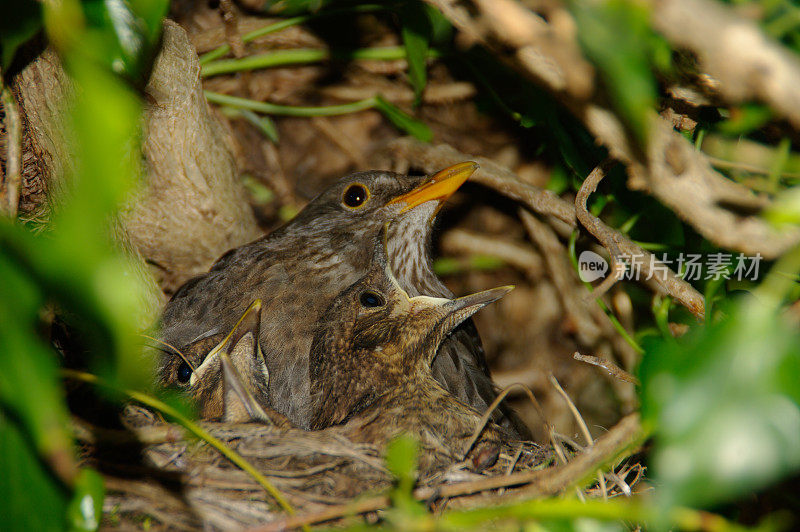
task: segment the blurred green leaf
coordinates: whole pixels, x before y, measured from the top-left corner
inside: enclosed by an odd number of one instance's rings
[[[407,435],[402,435],[392,440],[387,447],[386,456],[386,463],[389,470],[398,480],[398,487],[403,491],[410,493],[415,481],[416,473],[416,463],[418,451],[418,445],[415,439]]]
[[[65,179],[46,233],[36,235],[9,219],[0,219],[0,327],[0,408],[3,503],[11,500],[13,511],[4,513],[4,526],[34,530],[94,530],[98,527],[103,498],[101,477],[92,471],[77,469],[56,353],[39,335],[40,313],[46,303],[56,303],[60,316],[70,324],[82,347],[77,356],[87,353],[89,366],[125,386],[142,387],[150,383],[150,371],[143,357],[139,331],[154,321],[156,305],[143,304],[151,295],[142,281],[149,274],[141,272],[113,241],[117,211],[136,183],[141,160],[140,143],[141,103],[134,90],[128,87],[97,54],[114,51],[98,49],[104,30],[84,27],[80,3],[67,0],[43,6],[46,31],[76,89],[74,98],[65,109],[68,136],[74,152],[75,173]],[[130,5],[164,9],[167,4],[161,2],[108,2],[100,7],[116,9],[114,16],[128,21]],[[138,36],[148,40],[159,34],[160,18],[155,9],[149,18],[159,29]],[[136,28],[124,26],[115,18],[120,33],[133,32]],[[144,61],[145,47],[134,53]]]
[[[444,45],[449,44],[453,36],[454,28],[450,22],[439,10],[428,4],[423,4],[423,8],[426,12],[426,14],[431,30],[431,34],[430,41],[435,45]]]
[[[662,502],[668,507],[675,505],[708,506],[729,500],[748,491],[760,488],[800,467],[800,389],[796,384],[800,378],[800,334],[773,311],[752,298],[733,308],[727,320],[697,328],[678,342],[657,341],[650,345],[640,367],[643,421],[655,430],[655,446],[652,458],[652,466]]]
[[[66,429],[68,417],[63,401],[55,354],[37,337],[36,330],[39,309],[43,302],[43,293],[27,273],[25,265],[6,252],[5,239],[9,232],[22,231],[5,219],[0,219],[0,277],[3,281],[3,296],[0,300],[0,343],[3,347],[0,357],[0,407],[14,417],[25,428],[31,443],[43,461],[47,463],[64,482],[71,482],[75,467],[72,455],[71,438]]]
[[[0,513],[3,523],[3,529],[8,531],[63,530],[66,526],[65,514],[69,492],[50,472],[42,463],[29,439],[29,433],[0,406],[0,480]]]
[[[247,174],[240,177],[242,182],[242,183],[250,195],[253,201],[258,205],[264,205],[274,200],[275,196],[274,192],[253,176]]]
[[[397,483],[391,494],[393,506],[387,515],[387,519],[397,530],[408,530],[419,529],[419,522],[429,520],[429,515],[425,506],[414,498],[413,489],[416,481],[417,467],[417,459],[419,450],[417,441],[409,435],[403,434],[389,442],[386,452],[386,466],[396,479]]]
[[[161,22],[167,11],[169,4],[168,0],[84,0],[82,4],[87,24],[87,35],[94,57],[116,73],[125,77],[138,86],[143,86],[146,82],[160,36]]]
[[[650,117],[655,113],[656,95],[656,82],[651,70],[649,48],[652,42],[652,32],[649,25],[649,12],[642,4],[628,0],[608,0],[601,2],[580,1],[572,4],[576,22],[579,28],[578,37],[586,53],[598,68],[614,105],[642,145],[647,139]]]
[[[433,133],[427,125],[413,118],[378,95],[375,100],[375,107],[398,128],[420,140],[426,142],[430,142],[433,137]]]
[[[87,468],[82,470],[76,481],[73,497],[69,504],[67,511],[68,520],[72,531],[90,532],[99,529],[105,492],[103,478],[95,471]]]
[[[769,121],[773,117],[773,112],[769,107],[757,104],[745,104],[739,107],[731,109],[729,118],[717,124],[716,128],[723,133],[733,136],[743,135],[761,127]]]
[[[563,166],[559,165],[555,165],[551,171],[550,177],[545,188],[559,195],[566,191],[569,187],[569,179]]]
[[[432,30],[427,11],[423,5],[415,1],[404,4],[399,11],[401,22],[401,33],[406,52],[409,69],[409,78],[415,93],[415,100],[418,105],[421,101],[421,96],[427,82],[426,61]]]
[[[33,0],[19,0],[12,2],[3,2],[0,6],[0,48],[3,52],[0,56],[0,64],[5,72],[11,64],[17,49],[35,35],[42,28],[41,5]]]
[[[433,267],[434,273],[439,276],[446,276],[455,274],[463,270],[463,267],[460,260],[454,257],[441,257],[434,260]]]
[[[261,9],[266,12],[273,13],[278,13],[284,16],[291,16],[301,14],[318,12],[324,6],[334,2],[331,0],[267,0]]]
[[[775,200],[764,214],[765,218],[775,224],[800,224],[800,186],[795,186],[784,191],[778,194]]]

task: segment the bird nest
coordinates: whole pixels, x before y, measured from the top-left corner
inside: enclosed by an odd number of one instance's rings
[[[203,430],[249,463],[256,472],[242,470],[208,441],[190,437],[182,427],[166,423],[144,408],[128,406],[124,418],[127,431],[109,431],[81,425],[77,431],[84,443],[85,461],[105,474],[108,493],[104,509],[104,527],[125,528],[135,526],[177,529],[237,529],[280,530],[307,524],[331,522],[365,514],[368,518],[389,507],[395,478],[387,468],[382,450],[373,445],[352,442],[332,428],[316,432],[256,424],[202,423]],[[594,474],[599,466],[612,461],[639,432],[638,418],[627,417],[590,448],[570,451],[557,460],[553,451],[531,442],[519,442],[512,453],[502,451],[494,465],[477,472],[474,459],[455,461],[445,467],[419,472],[413,495],[436,511],[446,502],[449,507],[474,507],[555,494]],[[642,475],[641,465],[623,463],[606,476],[605,496],[628,493]],[[600,495],[599,486],[589,486],[584,493]]]

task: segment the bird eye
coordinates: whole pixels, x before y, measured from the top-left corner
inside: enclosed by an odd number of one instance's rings
[[[360,296],[360,302],[363,307],[371,308],[383,306],[385,303],[384,299],[381,295],[370,291],[366,291],[368,292],[363,292]]]
[[[192,369],[186,361],[183,361],[178,368],[177,373],[177,379],[180,384],[187,384],[191,377],[192,373]]]
[[[347,207],[356,208],[364,204],[369,197],[369,191],[364,185],[356,183],[349,186],[345,191],[342,200]]]

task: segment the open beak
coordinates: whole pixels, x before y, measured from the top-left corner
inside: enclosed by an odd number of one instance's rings
[[[388,204],[404,203],[401,212],[405,212],[423,203],[433,200],[438,200],[440,205],[456,191],[479,167],[477,163],[469,161],[456,164],[438,172],[409,192],[391,200]]]
[[[455,299],[437,298],[425,296],[417,296],[410,299],[411,303],[420,309],[419,316],[425,316],[424,320],[417,320],[418,324],[437,344],[460,324],[487,305],[500,299],[512,290],[514,286],[504,286],[469,295]],[[429,312],[421,312],[426,308]],[[435,355],[436,349],[431,352]],[[433,360],[428,360],[429,364]]]
[[[253,332],[256,339],[256,346],[258,346],[258,326],[260,325],[261,309],[262,303],[259,298],[250,305],[228,335],[211,350],[206,357],[201,365],[193,372],[189,382],[190,385],[194,385],[198,380],[202,379],[206,372],[213,366],[219,365],[219,353],[230,353],[234,346],[238,343],[241,338],[249,332]]]
[[[500,299],[515,288],[510,285],[491,289],[461,297],[453,300],[449,300],[444,306],[448,314],[445,323],[446,329],[451,330],[484,307]]]

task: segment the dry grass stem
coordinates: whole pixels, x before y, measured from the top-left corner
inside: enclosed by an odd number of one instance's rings
[[[576,351],[573,355],[573,359],[583,362],[603,368],[612,376],[622,381],[630,383],[638,386],[640,383],[638,379],[628,372],[620,368],[607,359],[600,357],[588,355],[584,355]]]
[[[508,386],[500,392],[491,404],[487,408],[482,416],[481,421],[476,428],[462,453],[461,460],[464,460],[472,449],[481,433],[484,429],[492,414],[513,388],[520,389],[524,391],[534,406],[544,422],[546,423],[546,419],[542,408],[532,391],[526,385],[519,383],[515,383]]]

